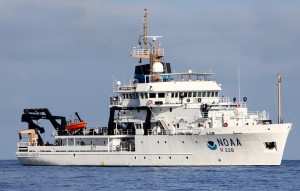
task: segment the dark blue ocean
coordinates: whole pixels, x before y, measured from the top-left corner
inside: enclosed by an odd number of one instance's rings
[[[283,161],[281,166],[248,166],[226,167],[70,167],[48,166],[23,166],[16,160],[0,160],[0,190],[61,190],[66,190],[70,191],[79,190],[223,190],[285,190],[300,190],[300,161]]]

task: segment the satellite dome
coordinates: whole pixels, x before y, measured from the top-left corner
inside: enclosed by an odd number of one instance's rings
[[[162,63],[158,62],[155,62],[153,65],[153,72],[156,73],[162,73],[163,71],[163,67]]]

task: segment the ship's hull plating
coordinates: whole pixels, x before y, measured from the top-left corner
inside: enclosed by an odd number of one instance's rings
[[[17,152],[16,155],[20,162],[25,165],[69,165],[92,166],[193,166],[216,165],[280,165],[287,138],[292,125],[290,124],[282,125],[267,125],[255,127],[233,128],[207,129],[205,134],[195,135],[153,135],[149,136],[139,135],[135,136],[136,150],[132,152],[125,151],[111,152],[78,152],[74,151],[64,152]],[[276,143],[268,149],[267,144],[274,142]]]

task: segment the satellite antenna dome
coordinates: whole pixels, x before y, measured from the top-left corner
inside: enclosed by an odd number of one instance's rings
[[[118,86],[122,85],[121,84],[120,80],[119,82],[118,80],[116,84],[118,85],[116,86]]]
[[[163,71],[163,64],[159,62],[155,62],[153,65],[153,72],[156,73],[162,73]]]

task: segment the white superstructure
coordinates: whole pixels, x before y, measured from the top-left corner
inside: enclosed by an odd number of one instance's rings
[[[28,141],[18,143],[17,158],[25,165],[63,165],[106,166],[190,166],[213,165],[280,165],[287,138],[292,127],[291,123],[279,124],[272,124],[268,112],[248,111],[246,96],[242,102],[237,102],[235,98],[220,97],[221,85],[214,80],[212,73],[198,73],[191,70],[185,73],[172,73],[170,63],[163,62],[164,51],[156,40],[162,36],[147,36],[146,27],[146,15],[145,11],[143,45],[136,46],[130,55],[134,57],[150,61],[146,64],[136,66],[134,79],[131,85],[124,85],[120,82],[116,82],[115,95],[110,98],[110,115],[107,128],[85,128],[86,123],[77,115],[80,122],[66,124],[64,117],[52,116],[47,109],[25,109],[21,120],[29,123],[29,129],[18,133],[30,135]],[[54,142],[44,144],[38,132],[43,133],[44,130],[32,121],[38,119],[49,119],[56,129],[53,134]],[[152,40],[149,48],[148,39]],[[45,115],[40,114],[45,111]],[[56,122],[61,119],[61,123]]]

